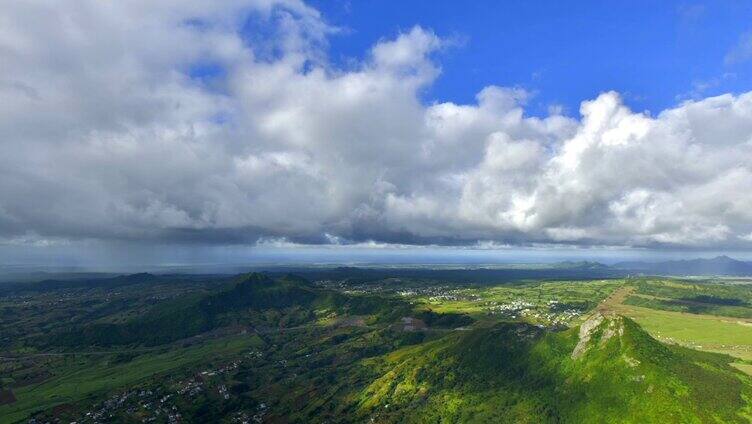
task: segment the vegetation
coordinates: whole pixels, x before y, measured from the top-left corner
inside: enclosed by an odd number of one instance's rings
[[[752,295],[749,285],[731,281],[718,281],[642,280],[633,283],[635,290],[618,309],[620,313],[632,318],[657,338],[665,342],[707,351],[725,353],[743,360],[752,360],[752,307],[749,306]]]
[[[629,319],[607,318],[595,328],[585,355],[580,358],[571,358],[579,337],[575,329],[560,333],[544,333],[536,327],[525,324],[501,324],[494,327],[456,335],[392,353],[379,363],[384,374],[361,393],[360,413],[375,414],[385,422],[711,422],[745,422],[741,415],[746,407],[744,397],[750,395],[750,381],[728,365],[728,358],[663,345],[650,337]]]
[[[24,386],[16,391],[18,401],[2,409],[0,422],[13,422],[24,418],[32,413],[50,408],[54,406],[82,400],[94,394],[108,391],[127,386],[158,374],[205,361],[210,357],[218,357],[236,355],[246,348],[257,346],[261,343],[260,339],[247,337],[241,338],[236,337],[209,342],[200,346],[195,346],[182,349],[172,349],[165,352],[143,354],[119,364],[118,356],[114,356],[91,360],[76,357],[66,358],[56,367],[57,374],[42,383]]]
[[[745,318],[752,318],[752,292],[747,284],[740,284],[712,282],[679,281],[651,280],[644,280],[636,284],[636,293],[625,302],[632,305],[671,311]]]
[[[38,422],[299,422],[680,422],[748,422],[752,416],[752,376],[747,347],[752,347],[752,326],[745,325],[751,302],[747,286],[736,282],[658,279],[567,281],[528,281],[497,285],[458,283],[407,278],[322,280],[311,281],[291,275],[248,274],[236,277],[136,277],[99,280],[90,286],[77,282],[44,285],[0,294],[0,330],[13,337],[0,336],[0,423],[26,422],[31,416]],[[702,305],[707,309],[677,310],[676,305]]]

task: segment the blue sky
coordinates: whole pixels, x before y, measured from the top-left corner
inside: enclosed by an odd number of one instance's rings
[[[456,38],[461,44],[438,53],[443,74],[424,96],[427,101],[433,100],[471,103],[476,93],[487,85],[520,86],[536,93],[526,110],[533,115],[546,114],[550,105],[563,105],[568,115],[577,115],[581,100],[595,98],[601,91],[616,90],[623,95],[626,103],[634,110],[648,110],[655,114],[688,98],[700,98],[728,92],[747,91],[752,84],[752,60],[726,64],[725,58],[752,28],[752,1],[689,2],[683,1],[475,1],[469,2],[416,0],[407,2],[320,0],[310,3],[320,10],[328,23],[345,29],[330,39],[331,57],[336,60],[359,57],[375,42],[417,24],[435,31],[439,36]]]

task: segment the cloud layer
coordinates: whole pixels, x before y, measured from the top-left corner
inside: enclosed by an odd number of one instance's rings
[[[421,95],[441,73],[433,53],[445,48],[446,40],[419,26],[377,42],[363,57],[340,66],[327,59],[327,39],[337,32],[315,10],[299,2],[274,0],[77,2],[78,8],[63,8],[42,0],[23,0],[0,5],[0,239],[14,243],[38,243],[45,240],[143,240],[164,243],[249,244],[279,240],[304,243],[345,243],[362,242],[460,245],[482,243],[752,248],[752,92],[687,102],[653,116],[631,111],[614,91],[583,102],[577,118],[555,114],[542,118],[526,116],[524,106],[531,94],[517,88],[484,87],[473,104],[425,103]]]

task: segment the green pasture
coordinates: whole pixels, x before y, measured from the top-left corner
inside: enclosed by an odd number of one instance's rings
[[[621,312],[633,319],[652,335],[664,341],[673,342],[702,350],[721,352],[747,360],[752,360],[752,326],[745,322],[734,318],[666,311],[628,305],[624,305]]]

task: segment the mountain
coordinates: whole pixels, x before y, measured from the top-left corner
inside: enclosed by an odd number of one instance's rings
[[[709,259],[702,259],[682,260],[658,262],[623,262],[613,265],[613,268],[638,272],[663,275],[719,275],[742,276],[752,276],[752,262],[739,261],[724,255]]]
[[[728,365],[730,357],[661,344],[628,318],[595,314],[580,327],[557,333],[545,331],[526,323],[503,323],[490,328],[482,328],[402,349],[365,364],[378,369],[380,374],[357,397],[357,413],[360,419],[386,423],[409,422],[567,422],[576,423],[625,422],[747,422],[741,414],[748,414],[745,399],[752,395],[752,383],[749,378]]]

